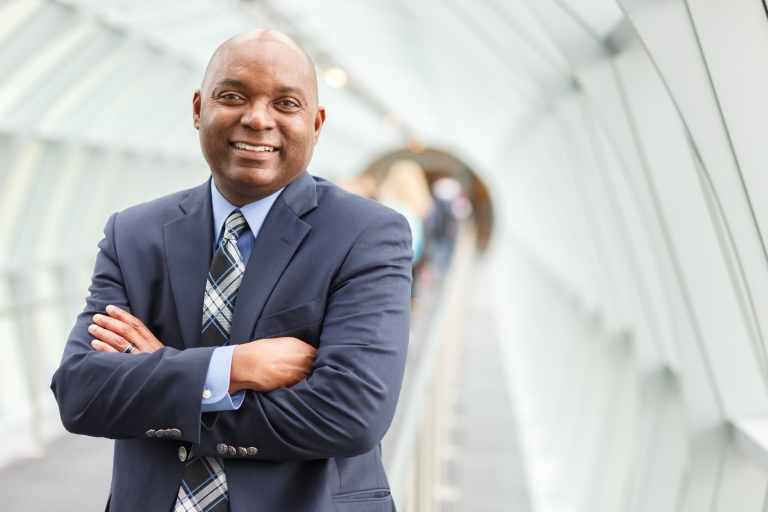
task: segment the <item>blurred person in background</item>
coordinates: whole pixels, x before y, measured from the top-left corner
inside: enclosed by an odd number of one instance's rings
[[[425,225],[435,209],[429,186],[423,170],[417,162],[407,159],[394,161],[378,188],[378,199],[383,204],[402,214],[407,220],[412,232],[414,256],[414,266],[419,263],[424,253],[426,240]]]
[[[107,222],[85,309],[71,333],[52,385],[64,426],[73,433],[116,439],[109,511],[126,512],[298,512],[394,510],[378,445],[392,421],[403,376],[408,341],[412,251],[409,225],[401,215],[373,201],[352,195],[306,172],[325,119],[325,110],[318,105],[316,73],[310,58],[293,40],[276,31],[254,30],[227,41],[215,52],[193,101],[193,119],[213,178],[202,185],[115,213]],[[420,205],[403,199],[417,218],[428,211],[422,197]]]
[[[434,216],[435,220],[433,232],[434,238],[432,257],[441,274],[445,272],[449,264],[458,227],[458,222],[468,220],[472,214],[472,205],[459,181],[451,177],[444,177],[435,181],[432,185],[432,192],[436,200],[436,211],[440,213]]]
[[[356,178],[349,177],[341,180],[337,183],[338,186],[347,191],[370,199],[375,199],[377,196],[378,185],[376,179],[371,172],[367,172]]]

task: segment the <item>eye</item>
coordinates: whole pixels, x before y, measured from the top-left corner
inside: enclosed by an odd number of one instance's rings
[[[300,106],[295,102],[292,100],[282,100],[278,103],[283,106],[295,108]]]
[[[231,93],[227,93],[220,96],[221,99],[230,100],[239,100],[240,98],[237,94]]]

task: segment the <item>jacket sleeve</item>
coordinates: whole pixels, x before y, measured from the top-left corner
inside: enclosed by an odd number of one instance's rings
[[[101,241],[85,309],[79,316],[66,344],[60,367],[53,376],[51,387],[57,401],[63,425],[70,432],[97,437],[118,438],[145,437],[148,430],[179,430],[182,434],[174,437],[196,443],[200,436],[201,398],[210,359],[214,348],[197,348],[181,351],[167,347],[150,354],[137,355],[99,352],[91,347],[92,336],[87,332],[95,313],[105,314],[105,307],[111,304],[131,311],[115,245],[115,222],[117,214],[113,214],[105,228],[105,238]]]
[[[240,410],[205,415],[200,444],[194,448],[196,454],[223,456],[216,451],[217,444],[258,449],[257,460],[294,461],[354,456],[369,452],[381,441],[393,418],[403,377],[409,337],[412,250],[410,228],[402,215],[392,212],[381,215],[367,227],[353,245],[332,284],[327,301],[320,342],[311,376],[290,388],[280,388],[263,394],[248,390]]]

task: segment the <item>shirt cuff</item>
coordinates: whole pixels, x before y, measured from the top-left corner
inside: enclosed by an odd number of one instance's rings
[[[215,349],[210,361],[202,398],[202,412],[209,412],[235,410],[241,406],[244,398],[245,390],[238,391],[231,396],[228,392],[230,381],[230,375],[234,346],[224,346]]]

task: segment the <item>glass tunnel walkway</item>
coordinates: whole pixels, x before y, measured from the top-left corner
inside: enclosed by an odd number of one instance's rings
[[[229,37],[255,27],[272,27],[293,36],[315,62],[320,98],[329,115],[308,170],[351,191],[390,204],[407,202],[415,219],[411,232],[450,233],[451,243],[424,244],[424,262],[416,264],[409,357],[397,414],[381,449],[399,512],[484,511],[569,512],[768,512],[768,57],[768,0],[0,0],[0,510],[103,510],[111,476],[111,442],[65,435],[49,385],[74,319],[82,305],[104,223],[114,211],[203,183],[211,175],[190,117],[190,103],[214,50]],[[427,220],[430,200],[438,206],[457,184],[434,188],[443,177],[456,180],[467,197],[449,208],[461,229]],[[403,181],[394,170],[417,166],[425,176]]]

